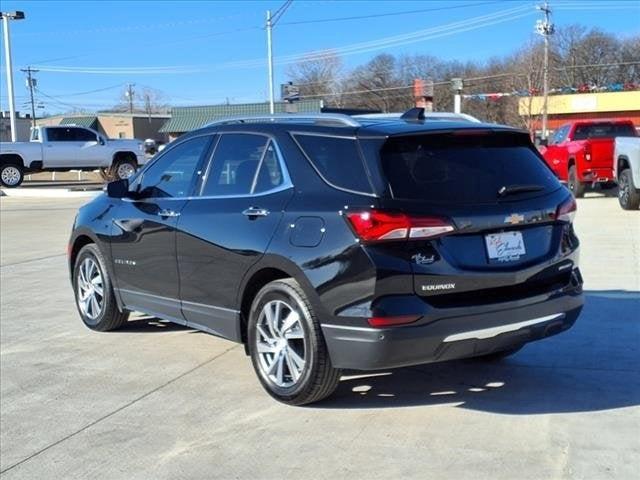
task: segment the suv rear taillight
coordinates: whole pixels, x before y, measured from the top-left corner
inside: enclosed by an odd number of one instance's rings
[[[584,148],[584,157],[586,161],[591,161],[592,158],[591,145],[587,143]]]
[[[418,216],[411,216],[402,213],[374,210],[347,213],[346,216],[353,229],[360,239],[367,242],[372,242],[390,240],[415,239],[424,239],[433,238],[454,231],[454,227],[448,220],[438,217]]]
[[[557,208],[556,215],[556,220],[572,223],[575,217],[577,209],[577,204],[575,198],[571,196]]]

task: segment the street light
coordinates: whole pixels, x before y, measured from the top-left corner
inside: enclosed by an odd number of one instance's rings
[[[21,20],[25,18],[24,12],[20,11],[16,11],[14,12],[0,12],[0,18],[2,19],[4,35],[5,55],[7,78],[7,85],[10,115],[11,137],[11,141],[16,142],[17,138],[14,97],[13,84],[13,78],[10,41],[9,28],[9,20]]]

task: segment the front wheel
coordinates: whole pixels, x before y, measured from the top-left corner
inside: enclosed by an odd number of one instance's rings
[[[128,158],[117,161],[113,166],[112,169],[113,170],[112,177],[118,180],[126,179],[132,176],[136,172],[137,168],[137,161]]]
[[[106,331],[117,329],[127,322],[129,313],[119,311],[116,302],[111,281],[105,266],[105,260],[97,246],[93,244],[88,244],[81,249],[76,258],[73,275],[73,283],[77,307],[82,320],[86,326],[93,330]]]
[[[619,178],[619,184],[618,197],[621,207],[625,210],[635,210],[639,208],[640,204],[640,192],[634,185],[631,170],[627,168],[620,173]]]
[[[5,187],[10,188],[14,188],[20,186],[24,179],[24,170],[21,165],[13,164],[5,164],[0,167],[0,183]]]
[[[274,398],[284,403],[292,405],[302,405],[319,401],[331,395],[339,383],[341,371],[332,366],[318,319],[311,304],[299,284],[293,278],[271,282],[261,289],[254,300],[251,309],[248,324],[248,343],[253,366],[263,387]]]
[[[575,165],[571,165],[569,168],[568,177],[568,186],[570,190],[576,198],[580,198],[584,197],[586,186],[584,183],[580,182]]]

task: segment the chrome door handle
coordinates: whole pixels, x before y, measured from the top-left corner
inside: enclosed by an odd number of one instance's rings
[[[270,212],[268,210],[260,208],[253,207],[249,207],[249,208],[243,211],[242,214],[249,217],[263,217],[267,216]]]
[[[158,212],[158,214],[159,216],[164,217],[176,217],[180,216],[180,212],[178,212],[171,210],[167,209],[163,209]]]

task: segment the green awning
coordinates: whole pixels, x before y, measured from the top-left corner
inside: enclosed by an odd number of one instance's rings
[[[247,115],[247,116],[269,114],[269,103],[250,103],[248,104],[241,104],[183,107],[173,107],[171,113],[172,117],[161,127],[160,132],[175,133],[184,133],[201,127],[217,119],[228,117]],[[320,113],[322,106],[322,100],[303,100],[294,104],[298,113]],[[286,109],[289,104],[281,102],[276,102],[275,107],[275,113],[285,113]]]
[[[91,128],[97,131],[98,127],[98,118],[95,116],[79,116],[77,117],[65,117],[61,120],[60,125],[73,125],[83,127]]]

